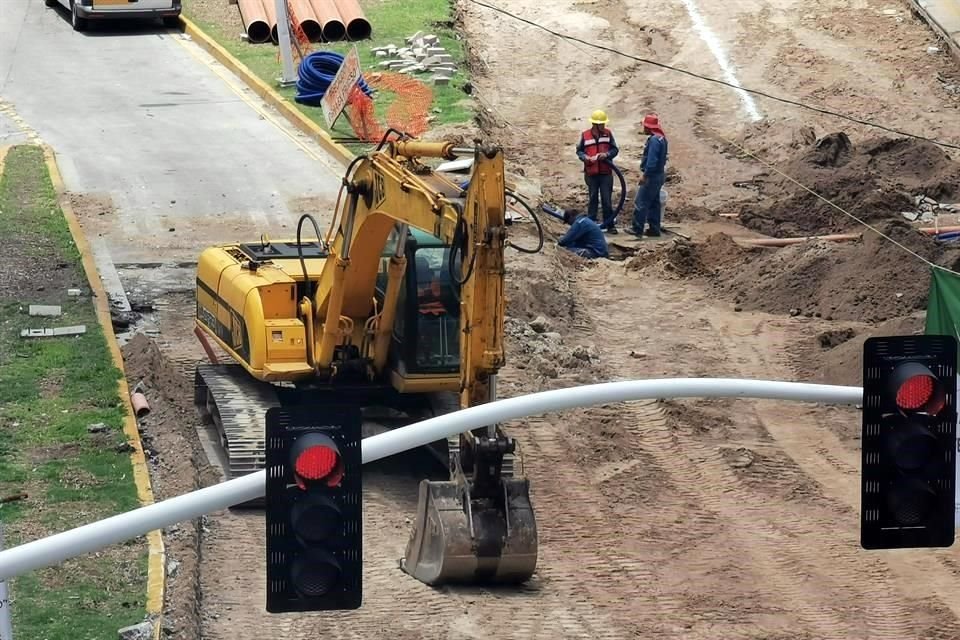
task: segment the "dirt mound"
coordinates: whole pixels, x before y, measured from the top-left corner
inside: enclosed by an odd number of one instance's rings
[[[152,412],[139,420],[142,440],[150,458],[151,481],[156,498],[161,500],[216,483],[219,479],[208,463],[196,432],[197,417],[193,408],[193,384],[162,353],[155,342],[143,334],[136,334],[122,349],[127,379],[131,389],[141,381]],[[178,572],[168,578],[164,607],[164,630],[167,635],[188,640],[201,637],[198,613],[200,519],[165,528],[163,533],[167,562],[177,562]]]
[[[570,320],[575,316],[576,302],[569,290],[569,285],[561,275],[551,275],[510,265],[506,281],[507,316],[528,321],[542,315],[555,320],[565,319]]]
[[[734,294],[736,302],[747,308],[771,312],[873,322],[906,315],[925,307],[929,285],[929,266],[891,242],[870,231],[865,231],[862,241],[849,243],[833,243],[814,241],[761,254],[748,262],[727,270],[719,286]],[[953,268],[960,254],[957,249],[940,247],[902,222],[891,222],[880,227],[888,236],[932,262]]]
[[[180,405],[181,398],[192,402],[193,392],[193,384],[165,358],[154,341],[143,334],[136,334],[122,349],[125,369],[130,380],[143,382],[147,394],[152,397],[160,396],[164,401],[173,401]]]
[[[816,344],[810,344],[800,358],[802,363],[800,370],[803,379],[821,383],[858,386],[862,384],[862,354],[864,342],[872,336],[895,335],[909,335],[923,332],[924,323],[922,314],[915,314],[880,323],[868,331],[859,331],[853,328],[839,329],[822,333],[817,336]]]
[[[627,271],[644,271],[648,269],[655,269],[665,276],[675,275],[682,278],[693,277],[705,277],[710,278],[721,274],[726,270],[743,263],[750,250],[738,246],[728,234],[716,233],[708,237],[705,241],[698,243],[679,238],[668,244],[660,244],[650,247],[640,247],[633,258],[628,261],[626,267]]]
[[[593,344],[568,344],[560,330],[564,329],[563,323],[555,323],[540,315],[529,323],[512,318],[507,319],[505,325],[507,348],[511,362],[517,369],[527,372],[531,382],[538,383],[538,388],[545,386],[547,381],[559,378],[563,374],[574,373],[577,380],[583,383],[591,383],[597,381],[600,358],[600,350]]]
[[[932,143],[911,139],[873,138],[856,145],[843,133],[833,133],[804,148],[798,156],[784,166],[784,173],[863,220],[876,221],[898,217],[901,211],[912,211],[915,207],[913,197],[918,194],[949,202],[960,199],[960,164],[954,162],[946,152]],[[820,198],[777,174],[762,174],[753,181],[761,187],[761,196],[767,196],[766,202],[745,204],[740,211],[740,221],[747,227],[768,235],[782,237],[847,231],[859,227],[858,223]]]

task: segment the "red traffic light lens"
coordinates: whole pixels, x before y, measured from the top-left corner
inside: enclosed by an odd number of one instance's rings
[[[334,450],[322,445],[309,447],[297,456],[295,464],[295,471],[298,476],[309,481],[318,481],[323,479],[336,469],[339,459],[338,453]]]
[[[936,416],[946,407],[947,391],[936,375],[928,368],[918,362],[907,362],[898,366],[890,379],[891,391],[895,396],[895,404],[900,411],[914,411]]]
[[[312,433],[299,438],[290,451],[290,464],[293,470],[296,483],[304,490],[308,485],[325,484],[330,487],[338,486],[344,474],[344,466],[337,444],[328,436],[324,434]]]
[[[922,375],[916,375],[909,378],[897,388],[896,401],[899,408],[906,410],[917,410],[923,408],[931,399],[933,395],[935,386],[935,382],[932,376]]]

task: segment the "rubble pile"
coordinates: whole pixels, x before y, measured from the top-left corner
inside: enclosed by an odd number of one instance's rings
[[[932,223],[945,213],[956,214],[960,214],[960,204],[952,204],[940,203],[936,200],[923,194],[918,194],[913,197],[915,209],[907,211],[902,211],[901,214],[906,220],[913,222]],[[960,222],[959,219],[950,222]]]
[[[557,379],[565,370],[588,374],[591,367],[599,363],[600,353],[596,345],[578,345],[571,347],[564,343],[564,339],[561,333],[555,331],[550,321],[542,315],[529,322],[510,317],[505,320],[505,332],[514,344],[510,345],[509,352],[516,367],[521,370],[526,369],[542,378]],[[593,379],[587,374],[587,379]]]
[[[754,178],[761,191],[759,201],[745,203],[739,210],[739,221],[748,228],[773,237],[789,237],[849,232],[863,230],[858,220],[874,223],[905,218],[904,212],[917,212],[917,220],[931,220],[934,215],[954,211],[939,204],[960,201],[960,166],[944,150],[929,142],[911,139],[873,138],[854,143],[844,132],[826,135],[800,151],[798,155],[784,164],[785,173],[817,195],[797,185],[793,180],[762,174]],[[827,198],[835,207],[817,196]]]
[[[438,85],[447,85],[456,72],[456,63],[451,55],[440,45],[438,36],[430,34],[425,35],[418,32],[405,40],[407,46],[399,47],[392,45],[373,48],[372,51],[377,58],[391,58],[378,63],[382,69],[410,75],[414,74],[433,73],[433,84]]]

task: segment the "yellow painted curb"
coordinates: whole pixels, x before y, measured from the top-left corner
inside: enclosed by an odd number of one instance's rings
[[[57,164],[55,152],[47,144],[42,144],[48,170],[61,209],[68,224],[74,242],[80,254],[88,282],[93,292],[96,312],[109,347],[114,365],[123,373],[118,384],[120,397],[126,409],[124,432],[134,449],[131,458],[134,479],[139,500],[143,506],[154,502],[149,473],[130,397],[121,351],[113,329],[106,291],[102,285],[92,253],[71,204],[65,194],[65,186]],[[147,534],[149,554],[148,563],[146,614],[157,617],[153,629],[153,636],[156,640],[160,638],[165,582],[165,552],[161,532],[156,529]]]
[[[211,37],[204,32],[193,22],[181,15],[180,19],[183,24],[184,32],[211,55],[236,75],[265,101],[276,109],[294,126],[317,142],[340,163],[346,167],[356,157],[346,147],[334,141],[327,132],[300,112],[298,108],[289,102],[273,88],[264,82],[245,65],[237,59]]]

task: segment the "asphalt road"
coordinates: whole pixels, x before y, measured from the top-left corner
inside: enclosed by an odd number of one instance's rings
[[[0,17],[0,145],[38,137],[55,148],[68,191],[96,254],[99,270],[116,305],[127,306],[122,289],[149,297],[170,289],[189,288],[194,278],[191,263],[208,244],[243,239],[258,239],[263,230],[275,238],[295,231],[297,211],[311,211],[322,221],[329,220],[342,169],[315,144],[292,128],[186,36],[151,22],[108,23],[84,33],[72,32],[67,11],[45,7],[43,0],[1,0]]]

